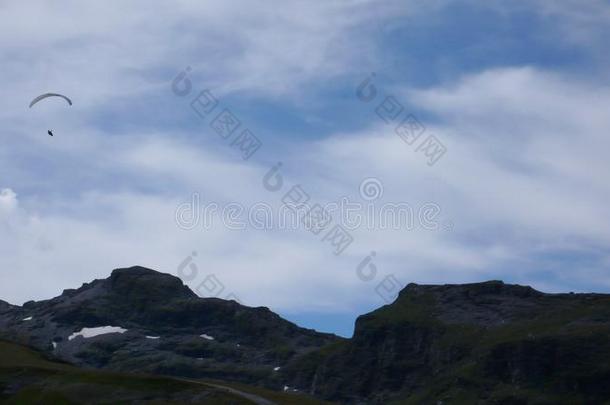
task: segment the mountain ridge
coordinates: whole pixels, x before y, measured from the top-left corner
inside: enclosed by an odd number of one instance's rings
[[[140,371],[149,373],[193,377],[228,379],[250,383],[266,382],[270,386],[281,390],[281,382],[275,381],[276,373],[274,369],[290,361],[295,355],[316,349],[340,338],[331,334],[324,334],[302,328],[282,318],[265,307],[246,307],[234,301],[198,297],[176,277],[138,266],[115,270],[108,278],[95,280],[76,289],[66,289],[60,296],[39,302],[30,301],[21,306],[7,307],[6,312],[0,315],[0,337],[41,350],[60,359],[77,365],[121,371]],[[125,329],[123,333],[106,333],[90,337],[77,336],[119,329]]]
[[[308,392],[322,398],[343,403],[391,403],[399,399],[409,403],[500,403],[514,404],[601,403],[610,398],[610,390],[605,382],[610,376],[610,294],[546,294],[527,286],[511,285],[496,280],[479,283],[448,285],[425,285],[409,284],[392,303],[357,318],[353,339],[332,345],[324,351],[305,355],[297,367],[286,370],[292,385],[306,387]],[[335,379],[340,374],[340,385]]]
[[[176,277],[137,266],[129,268],[115,269],[108,278],[92,281],[49,300],[27,303],[20,307],[0,302],[0,337],[37,348],[54,357],[77,365],[123,372],[142,372],[191,378],[211,378],[264,386],[272,389],[305,392],[325,400],[348,404],[432,403],[487,403],[512,404],[601,403],[610,397],[610,390],[604,383],[610,376],[610,294],[547,294],[529,287],[492,280],[480,283],[433,285],[409,284],[400,292],[395,301],[357,318],[351,340],[298,327],[265,307],[254,308],[216,298],[199,298]],[[92,329],[111,326],[125,331],[89,337],[74,336],[92,334]]]

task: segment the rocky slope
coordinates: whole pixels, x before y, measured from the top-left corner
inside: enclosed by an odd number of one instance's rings
[[[333,335],[323,334],[301,328],[281,318],[266,308],[250,308],[232,301],[199,298],[176,277],[140,267],[114,270],[108,279],[94,281],[74,290],[65,290],[61,296],[45,301],[25,303],[21,308],[0,302],[0,337],[39,349],[57,358],[77,365],[121,371],[132,371],[188,377],[204,377],[263,384],[277,388],[284,386],[278,372],[295,356],[317,349],[340,339]]]
[[[545,294],[530,288],[494,281],[476,284],[432,286],[409,284],[394,303],[358,318],[353,339],[333,344],[317,352],[305,355],[284,372],[292,385],[326,399],[348,403],[385,404],[391,403],[412,404],[589,404],[610,403],[610,357],[610,295],[592,294]]]

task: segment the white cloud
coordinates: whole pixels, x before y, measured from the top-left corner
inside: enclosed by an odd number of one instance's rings
[[[518,225],[533,236],[586,238],[592,243],[610,240],[610,234],[599,219],[609,214],[605,202],[610,195],[605,176],[610,166],[604,152],[610,145],[606,134],[610,128],[610,120],[603,106],[610,101],[610,92],[569,76],[545,72],[530,68],[492,70],[466,78],[456,86],[412,93],[413,100],[444,119],[444,125],[436,128],[454,147],[443,167],[452,167],[443,174],[447,182],[461,192],[463,197],[486,218],[505,225]]]
[[[93,144],[74,145],[73,156],[81,156],[83,170],[97,170],[98,160],[104,162],[99,184],[105,184],[115,171],[133,179],[124,186],[143,180],[155,188],[149,191],[125,187],[77,192],[74,199],[25,197],[20,225],[0,237],[5,250],[0,265],[15,270],[14,274],[3,273],[6,289],[1,296],[17,302],[33,297],[48,297],[96,277],[106,277],[112,268],[140,264],[175,274],[178,264],[193,251],[197,251],[198,278],[188,283],[195,290],[207,275],[215,274],[225,287],[224,295],[233,292],[248,305],[270,305],[274,310],[347,310],[363,303],[381,303],[374,291],[375,283],[365,283],[356,278],[355,267],[374,249],[380,278],[394,272],[404,282],[461,282],[504,277],[535,282],[537,275],[532,268],[505,275],[504,269],[517,261],[527,262],[534,255],[606,244],[610,235],[600,218],[608,217],[605,149],[608,145],[604,135],[610,127],[602,107],[610,95],[572,78],[528,68],[492,70],[464,78],[458,84],[403,94],[422,107],[439,116],[444,125],[427,125],[448,147],[447,155],[434,167],[427,166],[424,158],[404,143],[383,124],[357,134],[340,134],[316,143],[296,144],[282,156],[286,184],[283,192],[271,193],[262,188],[262,179],[269,167],[254,162],[242,163],[237,157],[225,155],[225,151],[201,149],[195,142],[179,137],[153,137],[122,142],[119,148],[95,134]],[[385,191],[382,202],[406,202],[415,207],[426,201],[436,201],[443,209],[442,217],[454,221],[454,231],[392,231],[357,229],[353,246],[340,258],[333,256],[330,247],[306,231],[230,231],[217,222],[208,230],[181,231],[174,222],[175,208],[195,191],[201,192],[206,201],[251,203],[262,200],[276,207],[289,186],[300,183],[319,202],[337,201],[343,194],[358,202],[359,181],[371,175],[383,180]],[[5,200],[14,201],[14,193],[5,192]],[[610,280],[599,279],[599,286],[610,285]],[[169,189],[157,188],[157,184],[166,184]],[[563,284],[545,282],[558,288]]]
[[[18,204],[17,196],[14,191],[9,188],[5,189],[0,189],[0,215],[4,216],[9,214],[17,208]]]
[[[15,112],[37,94],[52,88],[71,95],[80,108],[93,108],[111,104],[115,100],[129,96],[145,97],[147,93],[166,86],[169,79],[187,65],[193,66],[196,79],[223,95],[229,92],[253,92],[276,96],[295,96],[312,86],[318,86],[350,70],[356,65],[363,69],[375,62],[374,33],[379,23],[402,14],[418,11],[421,7],[410,9],[398,6],[392,1],[384,5],[368,1],[351,1],[335,2],[231,1],[208,0],[204,1],[182,1],[173,3],[136,1],[118,7],[104,4],[90,5],[73,1],[50,3],[42,1],[6,3],[2,5],[0,20],[0,46],[7,55],[4,60],[5,94],[14,94],[9,101],[1,102],[2,112]]]

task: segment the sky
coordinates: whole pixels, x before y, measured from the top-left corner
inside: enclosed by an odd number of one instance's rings
[[[140,265],[179,276],[200,295],[234,299],[248,306],[265,306],[302,326],[351,337],[356,316],[390,303],[407,283],[438,284],[495,280],[528,285],[546,292],[610,292],[609,168],[610,98],[610,4],[601,0],[524,1],[412,0],[202,1],[97,3],[32,1],[0,3],[0,122],[0,299],[16,304],[49,298],[94,279],[107,277],[113,269]],[[48,91],[66,94],[74,104],[50,97],[28,109],[31,99]],[[285,226],[278,218],[293,211],[297,226]]]

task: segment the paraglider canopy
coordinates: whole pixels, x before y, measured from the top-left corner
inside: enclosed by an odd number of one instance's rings
[[[67,97],[63,95],[55,93],[46,93],[39,96],[32,100],[29,106],[30,108],[37,103],[42,100],[49,97],[60,97],[64,99],[68,102],[69,105],[72,105],[72,101]]]

